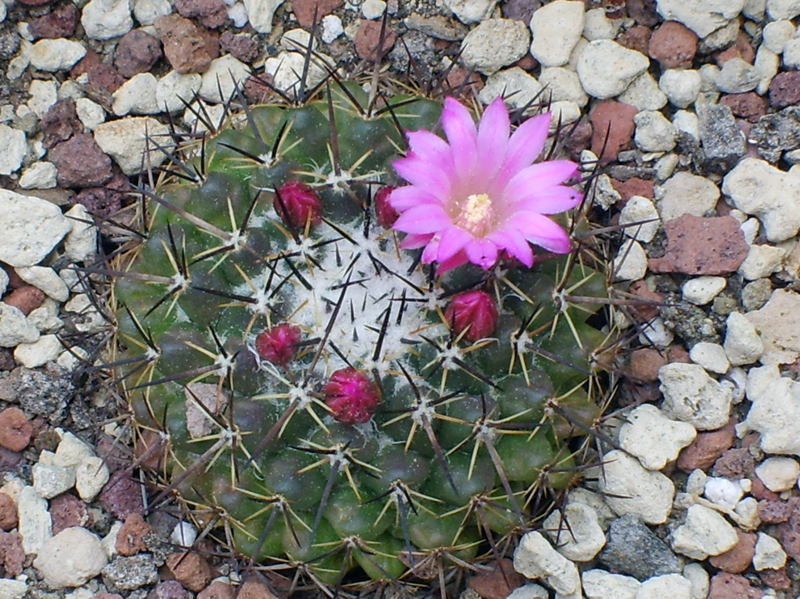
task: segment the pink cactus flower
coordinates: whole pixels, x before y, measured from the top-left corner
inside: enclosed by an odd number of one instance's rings
[[[391,186],[383,186],[375,195],[374,201],[377,224],[386,229],[391,228],[399,216],[398,212],[393,208],[389,200],[391,194],[395,188]]]
[[[528,119],[511,134],[509,115],[502,99],[498,98],[487,107],[477,127],[467,109],[453,98],[446,98],[441,122],[448,141],[425,130],[407,133],[410,149],[406,156],[394,162],[395,171],[410,184],[396,189],[390,197],[390,203],[401,215],[392,227],[407,234],[401,246],[408,249],[423,248],[422,262],[426,264],[437,262],[440,273],[468,262],[489,270],[495,265],[502,251],[530,267],[535,259],[530,242],[554,253],[567,253],[571,245],[567,232],[545,215],[560,213],[575,207],[580,201],[581,193],[561,183],[577,175],[578,164],[564,159],[531,164],[543,150],[548,134],[551,115],[548,113]]]
[[[283,323],[262,332],[255,338],[255,349],[260,358],[279,366],[285,365],[295,358],[297,351],[297,345],[301,340],[301,330],[296,326],[287,323]]]
[[[322,208],[321,200],[313,188],[297,180],[290,180],[277,189],[273,202],[274,209],[283,222],[294,229],[304,229],[309,218],[311,226],[316,226],[321,222]]]
[[[498,312],[495,300],[492,296],[484,291],[477,290],[456,294],[451,300],[445,312],[445,318],[454,333],[459,336],[466,330],[465,338],[472,342],[491,336],[497,326],[498,318]]]
[[[333,418],[342,424],[359,424],[368,422],[372,417],[379,402],[379,395],[374,384],[366,374],[353,368],[348,367],[337,371],[333,373],[324,388],[325,403],[331,410]]]

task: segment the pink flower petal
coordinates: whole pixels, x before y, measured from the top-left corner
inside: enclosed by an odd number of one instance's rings
[[[541,214],[557,214],[572,209],[582,201],[582,194],[577,190],[564,186],[559,185],[548,188],[539,190],[533,190],[521,199],[513,203],[508,209],[514,212],[521,211],[529,211]]]
[[[400,176],[411,184],[419,187],[438,197],[445,197],[450,194],[451,184],[447,174],[432,163],[421,159],[412,153],[404,157],[393,162],[393,167]]]
[[[391,206],[398,212],[403,212],[415,206],[432,204],[442,206],[441,200],[437,197],[417,186],[405,186],[393,190],[388,200]]]
[[[442,114],[442,125],[448,139],[454,159],[454,167],[458,178],[465,184],[473,178],[475,168],[478,162],[477,141],[477,131],[471,115],[467,109],[453,98],[447,97],[445,101],[445,105]]]
[[[557,253],[568,253],[571,248],[571,242],[566,232],[556,223],[545,216],[529,212],[518,212],[510,219],[515,229],[529,241],[547,250]]]
[[[490,240],[485,238],[475,239],[467,244],[465,247],[466,254],[470,262],[486,269],[492,268],[497,261],[498,255],[498,248],[497,244]]]
[[[415,154],[427,160],[436,159],[452,161],[452,152],[450,147],[445,140],[429,131],[424,130],[406,133],[411,151]]]
[[[417,249],[428,245],[433,237],[433,234],[409,234],[400,242],[400,247],[403,249]]]
[[[474,237],[470,234],[459,227],[455,226],[450,226],[443,230],[439,243],[436,260],[441,263],[446,261],[464,248]]]
[[[570,161],[562,160],[557,160],[531,165],[521,170],[514,175],[507,184],[503,193],[504,202],[512,204],[533,192],[543,190],[558,185],[576,173],[578,165]]]
[[[544,148],[549,132],[549,126],[552,115],[548,112],[528,119],[517,128],[509,139],[505,163],[503,167],[504,172],[511,176],[518,171],[532,163],[541,153]]]
[[[468,259],[465,252],[462,250],[457,253],[452,257],[444,261],[439,263],[436,271],[437,275],[440,275],[447,271],[467,263]]]
[[[421,256],[421,262],[424,264],[430,264],[436,261],[436,257],[438,252],[439,242],[440,237],[436,234],[425,247]]]
[[[479,168],[481,178],[487,180],[493,177],[504,161],[509,138],[510,124],[508,113],[502,97],[498,97],[487,107],[482,116],[478,129],[477,146],[480,158]]]
[[[415,234],[432,234],[446,227],[452,225],[450,219],[444,211],[441,206],[431,205],[427,205],[415,206],[403,212],[394,224],[393,228],[403,232]]]
[[[516,230],[502,230],[490,234],[487,238],[492,240],[500,247],[504,249],[511,255],[528,267],[532,267],[534,260],[533,250],[527,240]]]

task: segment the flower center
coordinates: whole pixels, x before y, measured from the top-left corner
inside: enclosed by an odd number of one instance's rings
[[[492,201],[486,193],[474,194],[467,197],[466,202],[459,202],[457,205],[458,212],[453,219],[454,224],[466,230],[477,237],[482,237],[492,229],[492,224],[495,216]]]

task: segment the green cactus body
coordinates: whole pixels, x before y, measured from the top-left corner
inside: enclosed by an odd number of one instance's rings
[[[531,500],[544,483],[557,489],[570,483],[574,459],[567,437],[572,431],[559,406],[590,427],[599,410],[591,391],[594,353],[605,337],[588,322],[602,302],[580,304],[578,297],[605,298],[605,275],[582,263],[580,254],[542,258],[532,269],[506,264],[489,273],[467,265],[439,277],[418,263],[418,253],[398,249],[398,233],[379,227],[371,201],[380,185],[393,183],[390,163],[405,147],[400,129],[434,129],[441,104],[424,98],[394,97],[391,108],[365,115],[366,97],[359,87],[348,83],[331,90],[331,97],[299,106],[270,105],[251,107],[189,156],[183,167],[192,177],[169,176],[147,197],[143,241],[123,258],[115,286],[121,349],[119,370],[141,429],[166,433],[164,478],[189,504],[223,513],[237,550],[257,560],[272,559],[302,566],[319,582],[335,585],[351,568],[360,567],[368,579],[395,579],[424,562],[426,555],[473,559],[487,530],[500,536],[527,526]],[[334,373],[347,369],[364,374],[377,391],[378,405],[369,421],[353,424],[336,423],[325,401],[326,385]],[[452,333],[444,314],[452,295],[482,288],[496,300],[500,317],[494,334],[473,342]],[[323,204],[321,223],[290,227],[276,214],[274,190],[290,180],[299,180],[316,189]],[[300,331],[300,340],[284,365],[258,357],[256,335],[287,322]]]

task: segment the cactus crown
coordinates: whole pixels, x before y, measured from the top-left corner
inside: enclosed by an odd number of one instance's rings
[[[398,216],[386,186],[400,184],[390,165],[406,148],[405,131],[436,130],[442,104],[415,94],[398,95],[380,105],[353,82],[335,82],[310,101],[249,106],[238,93],[239,113],[206,140],[170,150],[171,164],[157,184],[140,188],[141,202],[136,204],[139,232],[117,259],[115,288],[120,346],[115,366],[139,426],[138,463],[159,470],[164,487],[154,505],[176,492],[239,553],[273,566],[299,568],[316,584],[341,585],[344,580],[438,578],[453,564],[464,565],[498,538],[529,527],[543,491],[557,491],[572,482],[579,459],[573,433],[591,427],[600,410],[594,374],[607,337],[590,323],[607,295],[606,278],[585,246],[563,255],[540,252],[532,269],[502,253],[490,269],[467,263],[439,274],[420,251],[400,248],[403,235],[390,228]],[[574,232],[586,228],[579,210],[560,223]]]

